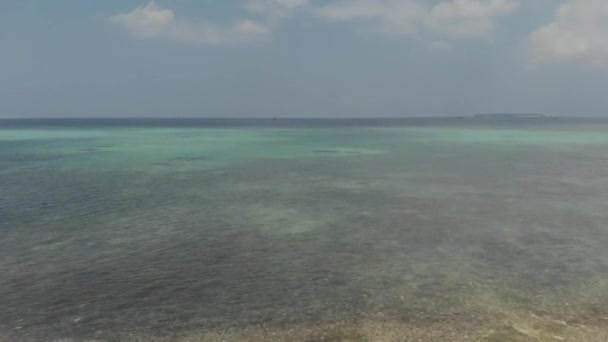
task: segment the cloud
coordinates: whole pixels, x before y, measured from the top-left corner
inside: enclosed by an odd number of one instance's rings
[[[407,34],[417,32],[419,22],[425,17],[425,9],[415,1],[403,0],[340,0],[315,9],[312,11],[322,18],[332,21],[368,20],[376,23],[378,30],[385,33],[398,34]]]
[[[474,0],[452,0],[454,1],[444,2],[438,4],[432,8],[425,23],[433,30],[455,37],[483,37],[493,32],[495,28],[495,21],[497,17],[507,15],[512,13],[518,9],[519,4],[511,0],[490,0],[486,1]]]
[[[195,21],[183,18],[178,18],[172,10],[159,7],[152,1],[147,4],[136,8],[130,12],[112,15],[109,19],[112,23],[124,27],[131,35],[141,38],[159,38],[197,44],[219,44],[251,42],[267,39],[271,31],[264,25],[252,20],[242,20],[229,25],[218,25],[203,21]]]
[[[129,12],[115,14],[108,19],[112,22],[123,27],[135,37],[148,38],[157,38],[199,44],[219,44],[252,42],[268,39],[276,28],[296,11],[304,12],[334,22],[343,22],[358,21],[372,26],[374,30],[380,33],[396,35],[416,34],[424,29],[436,35],[442,35],[457,38],[481,38],[489,36],[495,30],[495,22],[498,17],[510,14],[519,9],[516,0],[443,0],[431,7],[422,0],[328,0],[322,4],[308,0],[247,0],[242,7],[248,14],[261,20],[244,19],[228,25],[221,25],[177,17],[172,10],[160,7],[152,1]]]
[[[317,15],[328,20],[337,21],[364,20],[375,22],[381,32],[396,34],[411,34],[419,31],[421,25],[436,33],[461,38],[475,38],[487,36],[494,31],[497,17],[510,14],[517,10],[519,6],[514,0],[455,0],[443,1],[433,6],[424,5],[422,1],[410,0],[339,0],[313,10]]]
[[[265,15],[274,21],[282,19],[290,15],[295,10],[299,8],[303,8],[307,6],[309,2],[308,0],[251,0],[245,3],[244,8],[248,11]]]
[[[537,64],[550,63],[577,62],[592,66],[608,68],[608,0],[570,0],[558,7],[552,22],[531,33],[528,40],[529,56],[532,62]]]

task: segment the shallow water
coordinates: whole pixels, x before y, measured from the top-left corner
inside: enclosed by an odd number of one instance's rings
[[[343,330],[347,340],[402,341],[405,335],[430,340],[606,340],[608,326],[608,122],[584,120],[433,120],[228,120],[126,120],[0,121],[0,337],[11,341],[160,339],[177,335],[204,340],[233,340],[252,338],[282,340],[338,341]],[[328,326],[340,325],[338,336]],[[424,335],[444,331],[452,335]],[[274,338],[260,336],[276,331]]]

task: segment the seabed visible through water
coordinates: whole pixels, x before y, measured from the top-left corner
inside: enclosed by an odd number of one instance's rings
[[[296,121],[127,120],[0,121],[0,341],[303,341],[307,342],[414,341],[608,341],[608,122],[584,120],[518,120],[494,121],[429,119],[409,121]]]

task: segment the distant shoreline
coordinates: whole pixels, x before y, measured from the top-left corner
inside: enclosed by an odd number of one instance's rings
[[[505,119],[534,118],[550,118],[544,114],[534,113],[482,113],[473,115],[473,118],[496,119],[498,118]]]

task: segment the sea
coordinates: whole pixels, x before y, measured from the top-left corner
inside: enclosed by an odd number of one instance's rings
[[[0,341],[160,341],[301,341],[305,342],[472,341],[608,341],[608,119],[467,117],[461,118],[354,119],[0,119]]]

